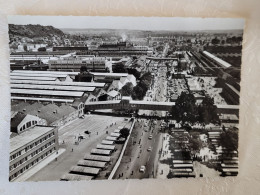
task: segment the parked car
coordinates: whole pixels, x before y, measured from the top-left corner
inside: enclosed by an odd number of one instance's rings
[[[148,139],[152,139],[153,136],[151,134],[148,138]]]
[[[152,151],[152,147],[150,147],[152,146],[148,147],[147,151]]]
[[[141,172],[145,172],[146,167],[145,166],[141,166],[139,170]]]
[[[91,132],[87,130],[88,131],[83,132],[86,134],[90,134]]]

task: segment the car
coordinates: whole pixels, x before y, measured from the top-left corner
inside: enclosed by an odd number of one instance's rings
[[[148,138],[148,139],[152,139],[153,136],[151,134]]]
[[[91,132],[87,130],[88,131],[83,132],[86,134],[90,134]]]
[[[85,137],[81,135],[77,138],[81,139],[85,139]]]
[[[148,125],[148,123],[146,123],[145,122],[144,127],[147,127]]]
[[[152,149],[151,145],[150,147],[148,147],[147,151],[151,151]]]
[[[142,165],[139,170],[141,172],[145,172],[146,167]]]

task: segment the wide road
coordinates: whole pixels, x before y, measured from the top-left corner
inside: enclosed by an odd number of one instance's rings
[[[150,178],[155,177],[156,170],[159,157],[158,155],[161,148],[160,145],[160,135],[159,131],[160,127],[160,122],[157,122],[157,125],[152,125],[150,120],[143,119],[139,119],[132,133],[133,133],[137,136],[131,136],[127,145],[129,152],[126,152],[116,173],[114,179],[136,178],[140,179],[145,178]],[[144,173],[140,172],[139,170],[142,165],[146,166],[146,169]],[[151,151],[147,151],[149,147],[152,147]],[[148,136],[152,136],[151,140]],[[144,125],[147,124],[149,125]],[[124,176],[119,176],[122,175]]]
[[[161,121],[154,122],[154,120],[139,119],[136,124],[134,128],[128,144],[127,149],[119,167],[114,177],[114,179],[136,178],[140,179],[145,178],[151,178],[156,177],[157,170],[159,157],[159,152],[162,146],[162,139],[160,131],[161,127]],[[155,76],[155,83],[152,88],[152,92],[148,94],[145,100],[162,101],[167,101],[166,97],[167,91],[166,68],[162,66],[158,71]],[[155,115],[161,115],[166,113],[159,111],[154,111],[140,110],[138,114]],[[145,166],[146,168],[145,172],[139,172],[141,166]],[[149,147],[151,147],[151,151],[147,151]],[[148,137],[151,136],[151,138]]]

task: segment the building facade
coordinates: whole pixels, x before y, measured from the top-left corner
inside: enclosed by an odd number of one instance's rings
[[[10,139],[10,148],[9,171],[9,182],[14,180],[39,163],[56,151],[57,151],[58,147],[58,136],[56,127],[39,126],[35,126],[24,132]]]

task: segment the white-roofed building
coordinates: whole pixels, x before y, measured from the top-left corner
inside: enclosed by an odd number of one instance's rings
[[[117,100],[121,99],[121,94],[117,91],[113,90],[107,93],[107,100]]]

